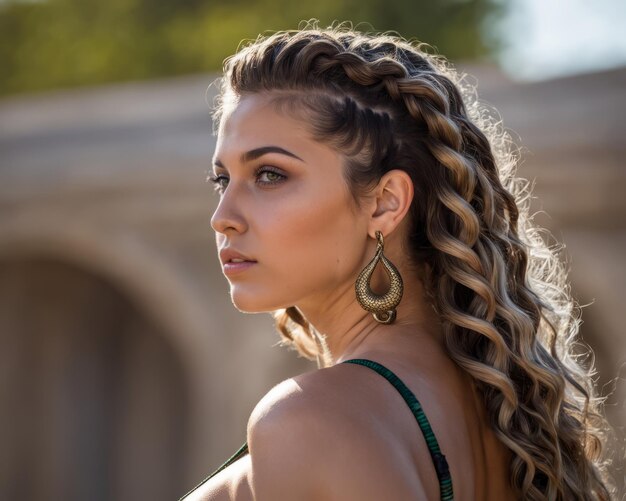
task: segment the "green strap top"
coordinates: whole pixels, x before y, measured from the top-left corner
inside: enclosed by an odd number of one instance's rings
[[[211,478],[231,464],[248,453],[248,446],[247,441],[239,448],[239,450],[232,455],[227,461],[216,470],[194,487],[188,492],[177,501],[182,501],[190,494],[197,489]]]
[[[396,388],[410,408],[416,418],[427,444],[433,461],[440,486],[441,501],[453,501],[453,494],[452,481],[445,456],[442,454],[437,440],[418,400],[410,390],[393,372],[377,362],[365,359],[351,359],[340,363],[350,363],[362,365],[371,368],[383,376]],[[247,440],[227,461],[178,500],[182,501],[192,492],[218,473],[249,452]]]
[[[381,364],[367,359],[351,359],[341,363],[352,363],[362,365],[371,368],[386,378],[396,389],[401,395],[410,408],[417,420],[430,452],[431,457],[433,461],[440,486],[440,495],[442,501],[451,501],[454,499],[453,494],[452,481],[448,466],[447,460],[441,451],[437,440],[420,403],[416,397],[406,385],[390,370]]]

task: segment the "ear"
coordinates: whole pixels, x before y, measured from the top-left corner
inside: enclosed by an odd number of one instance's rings
[[[384,235],[388,235],[395,230],[397,226],[401,223],[409,209],[413,200],[414,192],[413,182],[409,175],[404,171],[398,169],[394,169],[384,174],[380,180],[375,190],[374,211],[370,219],[368,230],[369,234],[374,238],[376,230],[380,230]]]

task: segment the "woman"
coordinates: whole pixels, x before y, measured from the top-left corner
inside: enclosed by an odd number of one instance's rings
[[[272,312],[285,343],[319,364],[317,369],[287,380],[272,388],[253,410],[248,423],[246,444],[222,466],[185,496],[184,500],[407,500],[610,499],[610,491],[601,460],[605,424],[590,376],[569,352],[580,321],[573,314],[562,265],[531,224],[528,214],[528,185],[513,175],[514,155],[502,130],[482,111],[471,91],[445,62],[400,37],[359,33],[344,24],[320,30],[315,21],[308,28],[261,37],[227,59],[214,119],[218,136],[212,178],[220,199],[211,221],[234,306],[242,312]]]

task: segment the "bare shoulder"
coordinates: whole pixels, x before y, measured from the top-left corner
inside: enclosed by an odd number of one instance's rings
[[[368,388],[354,382],[363,376],[345,365],[311,371],[279,383],[264,396],[252,412],[248,425],[248,441],[251,459],[251,486],[255,500],[315,500],[319,501],[379,499],[428,499],[413,466],[413,462],[407,449],[397,442],[389,426],[383,426],[375,412],[368,411]]]

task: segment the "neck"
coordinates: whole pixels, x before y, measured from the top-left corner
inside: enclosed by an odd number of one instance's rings
[[[326,354],[327,363],[334,365],[350,358],[360,358],[367,352],[371,356],[378,354],[393,357],[430,356],[428,354],[441,353],[444,348],[440,320],[425,296],[421,281],[416,276],[410,276],[405,270],[402,274],[404,281],[404,293],[401,301],[396,310],[398,315],[392,324],[382,324],[376,321],[371,313],[362,309],[356,300],[353,283],[347,284],[340,290],[338,289],[327,295],[323,302],[301,304],[297,306],[308,321],[323,338],[328,350]],[[379,294],[385,291],[388,280],[380,265],[375,271],[371,281],[371,289]]]

